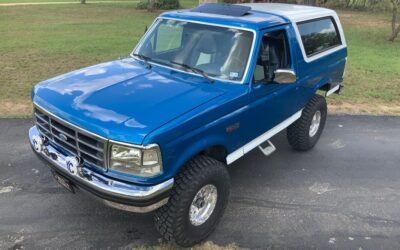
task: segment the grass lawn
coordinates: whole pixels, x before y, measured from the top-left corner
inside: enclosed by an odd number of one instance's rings
[[[135,9],[134,3],[72,5],[52,5],[0,7],[0,117],[18,117],[29,116],[31,112],[30,93],[31,87],[36,83],[47,78],[82,67],[128,55],[144,32],[145,26],[150,24],[159,13],[149,13]],[[346,86],[344,94],[330,99],[331,107],[338,112],[364,112],[400,114],[400,42],[392,43],[386,41],[390,30],[390,15],[353,12],[340,12],[345,29],[349,48],[349,56],[345,82]],[[186,8],[194,5],[198,2],[191,0],[185,0],[180,3]]]
[[[7,3],[32,3],[49,2],[75,2],[79,3],[81,1],[79,0],[0,0],[0,4]],[[131,1],[135,2],[135,0],[93,0],[97,2],[100,1],[116,1],[118,2],[123,1],[127,1],[127,2]],[[85,1],[89,4],[90,4],[91,0],[89,0]]]
[[[117,4],[53,5],[7,7],[0,7],[0,115],[10,117],[29,116],[31,111],[30,96],[31,87],[37,82],[58,74],[85,66],[128,55],[144,32],[146,25],[150,25],[158,13],[151,13],[135,10],[135,4],[119,3]]]
[[[387,42],[390,32],[390,14],[383,14],[355,12],[339,12],[341,20],[345,30],[346,39],[348,44],[348,61],[345,78],[345,90],[341,96],[336,95],[332,98],[330,98],[331,108],[342,113],[362,113],[385,114],[393,114],[400,115],[400,37],[395,43]]]

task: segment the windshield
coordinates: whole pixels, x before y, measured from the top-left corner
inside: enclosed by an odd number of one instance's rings
[[[244,76],[253,40],[253,34],[252,32],[239,29],[215,26],[167,19],[159,19],[155,26],[139,45],[133,54],[139,56],[149,62],[153,62],[166,65],[170,67],[183,69],[179,66],[185,65],[184,69],[191,69],[195,73],[201,72],[204,76],[234,81],[241,81]]]

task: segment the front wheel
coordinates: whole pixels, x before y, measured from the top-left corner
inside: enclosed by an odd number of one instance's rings
[[[327,114],[327,106],[325,98],[319,95],[314,95],[313,97],[303,110],[301,117],[298,120],[288,127],[287,132],[287,137],[290,145],[296,150],[301,151],[305,151],[309,150],[314,147],[323,131],[325,125]]]
[[[175,177],[175,184],[171,192],[170,198],[167,204],[156,211],[155,216],[155,224],[157,229],[160,233],[167,241],[172,242],[183,247],[189,247],[204,240],[208,235],[212,233],[223,213],[228,201],[230,182],[229,174],[224,164],[212,158],[205,156],[197,156],[188,162],[181,172]]]

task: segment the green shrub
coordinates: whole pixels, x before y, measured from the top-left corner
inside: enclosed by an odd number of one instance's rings
[[[136,9],[147,9],[148,3],[148,1],[141,1],[139,2],[138,2],[137,6],[136,4]]]
[[[155,4],[155,8],[158,9],[170,10],[171,9],[179,9],[180,7],[180,5],[179,0],[156,0]],[[136,6],[137,9],[147,9],[148,5],[148,1],[144,0],[141,0]]]
[[[156,8],[161,9],[179,9],[180,7],[180,5],[179,0],[157,0],[156,3]]]

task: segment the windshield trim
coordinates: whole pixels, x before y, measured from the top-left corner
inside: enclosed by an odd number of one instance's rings
[[[238,84],[244,84],[248,77],[250,65],[253,59],[254,55],[255,43],[256,45],[257,32],[252,29],[234,26],[229,25],[217,24],[208,22],[196,21],[178,18],[164,17],[157,17],[148,30],[138,43],[130,54],[130,56],[141,61],[141,59],[133,55],[137,49],[141,47],[144,42],[151,33],[155,28],[157,23],[161,20],[173,20],[200,24],[220,27],[231,28],[247,31],[253,33],[253,40],[251,46],[250,52],[242,79],[240,81],[236,80],[223,79],[218,77],[214,77],[210,76],[210,79]],[[151,61],[148,61],[148,63],[177,71],[188,74],[203,77],[201,74],[190,72],[170,66]]]

